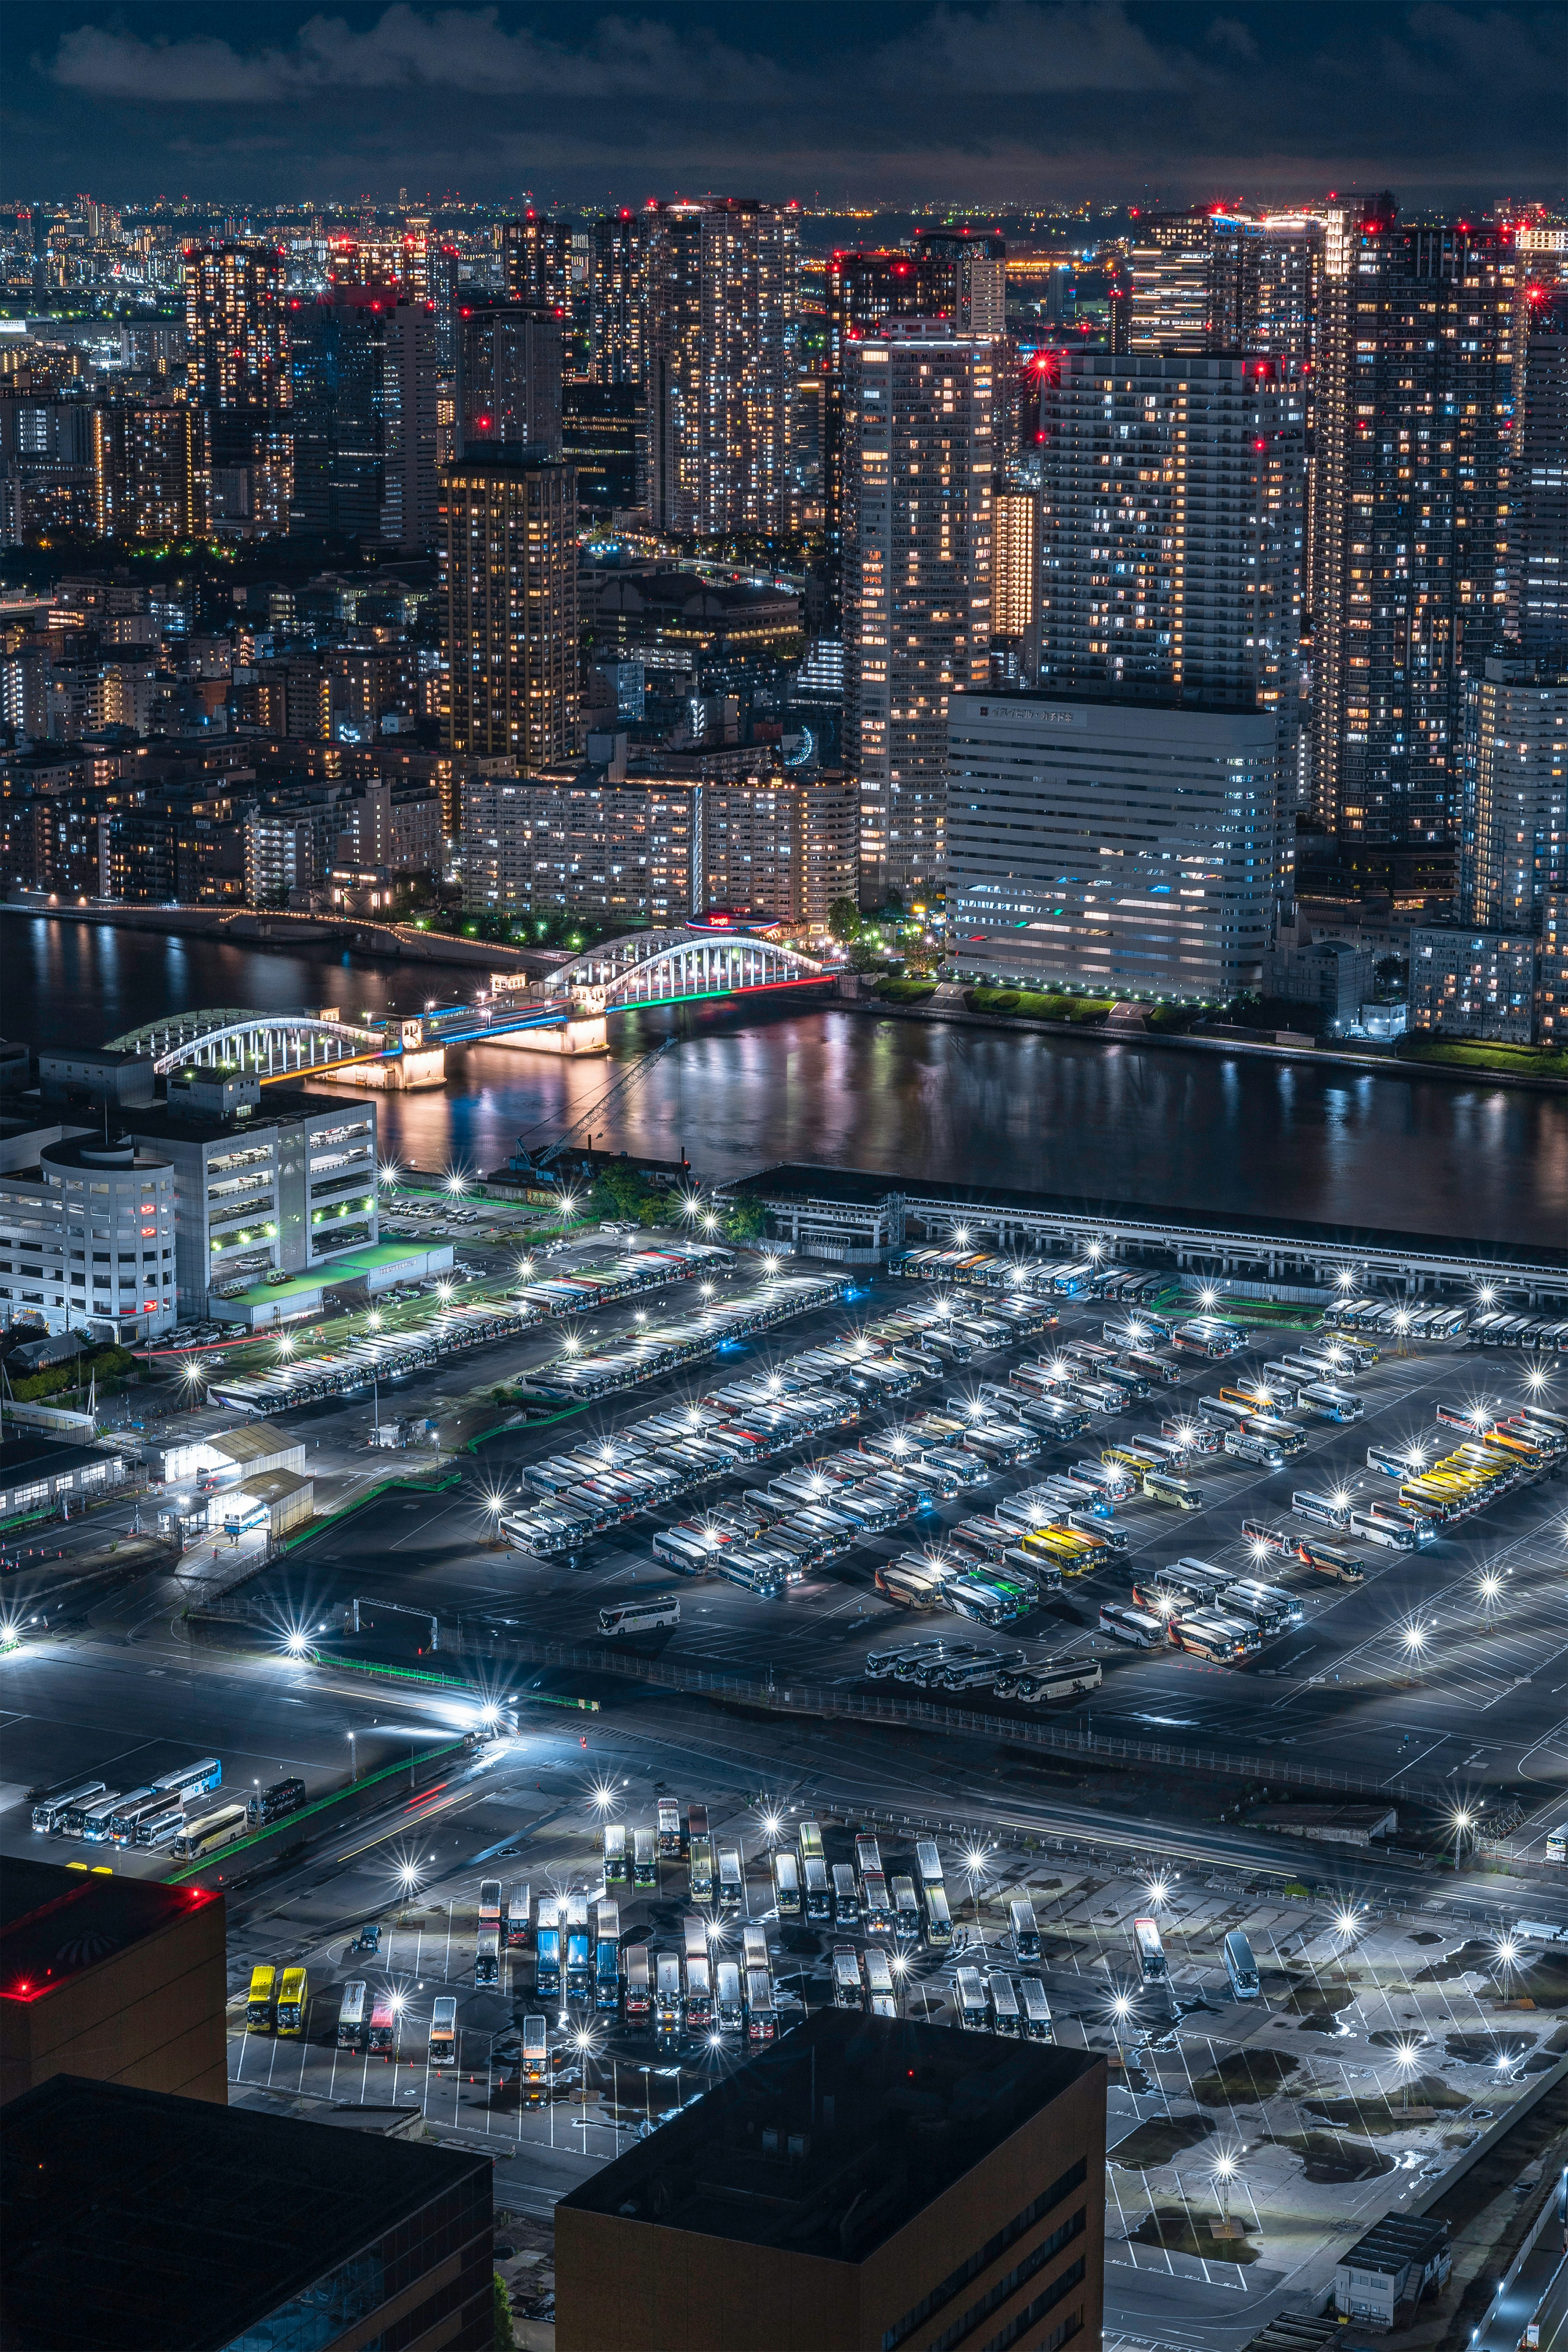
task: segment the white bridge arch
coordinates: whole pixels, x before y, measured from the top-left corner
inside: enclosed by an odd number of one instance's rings
[[[542,998],[572,998],[584,1013],[816,981],[827,976],[821,962],[775,940],[745,934],[678,929],[643,931],[604,943],[554,971],[531,992]]]
[[[149,1055],[162,1076],[182,1068],[238,1064],[267,1079],[357,1060],[384,1051],[387,1041],[381,1030],[298,1013],[240,1008],[215,1008],[163,1017],[110,1041],[107,1049]]]

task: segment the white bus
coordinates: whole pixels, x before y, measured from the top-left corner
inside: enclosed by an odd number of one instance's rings
[[[941,1883],[925,1887],[925,1940],[930,1948],[945,1949],[951,1948],[953,1937],[953,1927],[944,1887]]]
[[[864,1955],[864,1966],[870,2013],[875,2016],[893,2019],[899,2014],[889,1955],[879,1947],[868,1947]]]
[[[612,1637],[626,1633],[639,1633],[679,1625],[679,1601],[676,1595],[625,1603],[602,1609],[598,1612],[598,1631],[600,1635]]]
[[[987,1979],[990,2026],[993,2032],[1012,2038],[1020,2037],[1020,2013],[1016,1991],[1010,1978],[1002,1973],[992,1973]]]
[[[836,1946],[832,1955],[832,1976],[835,2008],[858,2010],[864,2008],[864,1990],[858,1954],[851,1946]]]
[[[1015,1955],[1020,1960],[1038,1960],[1041,1956],[1039,1930],[1032,1901],[1026,1898],[1013,1900],[1010,1905],[1010,1928]]]
[[[456,2024],[457,2004],[455,1997],[442,1996],[433,2001],[428,2049],[428,2062],[431,2066],[451,2066],[457,2063],[457,2031]]]
[[[1054,2030],[1047,2000],[1041,1979],[1034,1975],[1023,1975],[1018,1986],[1023,2013],[1023,2038],[1047,2042],[1054,2041]]]
[[[1100,1611],[1100,1628],[1112,1637],[1132,1646],[1150,1648],[1164,1645],[1168,1639],[1165,1622],[1152,1612],[1126,1604],[1104,1602]]]
[[[1568,1862],[1568,1821],[1548,1832],[1545,1845],[1545,1858],[1548,1862],[1560,1863]]]
[[[367,1984],[361,1979],[345,1983],[341,1999],[337,2032],[337,2043],[340,2048],[358,2049],[367,2031]]]
[[[984,2030],[987,2024],[988,2004],[984,1980],[977,1969],[963,1966],[955,1972],[955,1990],[960,2027],[965,2030]]]
[[[1143,1980],[1148,1983],[1164,1980],[1169,1973],[1157,1923],[1152,1918],[1140,1917],[1133,1921],[1134,1938]]]
[[[780,1917],[798,1918],[801,1909],[801,1895],[797,1860],[794,1853],[781,1847],[774,1850],[771,1861],[776,1907]]]

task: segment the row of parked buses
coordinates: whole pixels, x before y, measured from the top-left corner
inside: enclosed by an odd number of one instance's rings
[[[305,1804],[304,1781],[293,1777],[272,1784],[249,1800],[206,1802],[222,1785],[222,1761],[210,1757],[174,1768],[142,1783],[127,1787],[111,1785],[100,1775],[81,1774],[37,1793],[30,1808],[34,1832],[117,1847],[165,1852],[181,1860],[197,1859],[254,1829],[282,1818]]]

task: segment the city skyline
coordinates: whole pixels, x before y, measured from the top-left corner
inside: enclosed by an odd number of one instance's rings
[[[484,201],[638,202],[656,189],[698,195],[740,176],[761,196],[816,205],[946,200],[973,205],[1289,199],[1398,181],[1414,204],[1477,204],[1558,192],[1563,20],[1531,6],[1428,5],[1368,12],[1345,5],[1143,5],[1133,0],[1050,5],[1022,0],[887,12],[864,6],[760,11],[737,36],[732,12],[662,5],[560,14],[534,6],[430,9],[357,4],[328,16],[291,4],[250,11],[242,37],[188,0],[149,0],[131,23],[97,1],[54,10],[14,72],[5,121],[12,182],[22,188],[108,182],[140,197],[271,203],[304,193],[319,201],[393,198],[405,187]]]

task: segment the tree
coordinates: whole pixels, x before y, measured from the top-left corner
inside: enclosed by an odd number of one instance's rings
[[[843,896],[831,902],[828,910],[828,927],[832,937],[842,944],[847,944],[858,936],[861,927],[859,909],[855,900]]]
[[[863,932],[853,940],[850,949],[850,961],[852,968],[858,972],[868,971],[879,966],[885,961],[885,950],[880,935],[875,932]]]
[[[740,1243],[754,1240],[762,1234],[765,1224],[766,1211],[763,1202],[751,1195],[742,1195],[731,1202],[724,1220],[723,1230],[730,1240]]]
[[[505,2282],[499,2273],[493,2273],[494,2310],[494,2352],[514,2352],[515,2337],[512,2309],[509,2291]]]

